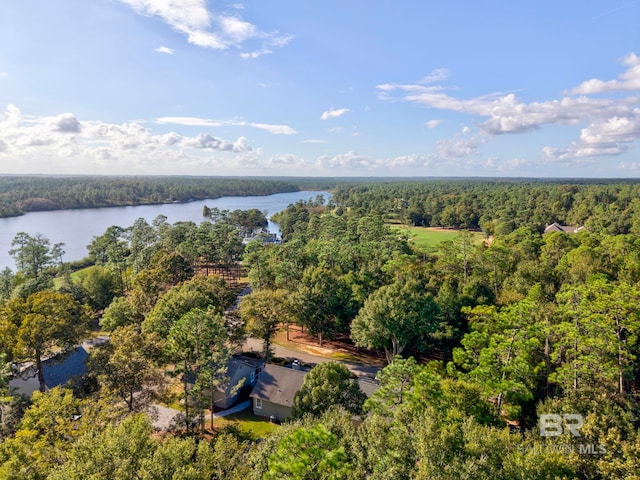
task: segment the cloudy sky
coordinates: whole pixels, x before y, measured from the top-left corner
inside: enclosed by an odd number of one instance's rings
[[[0,173],[250,175],[640,177],[640,0],[486,1],[354,0],[251,0],[240,3],[199,0],[5,0],[0,2]]]

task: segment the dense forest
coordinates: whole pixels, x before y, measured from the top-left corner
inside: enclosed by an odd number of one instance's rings
[[[394,214],[415,225],[438,226],[472,229],[481,229],[489,234],[507,234],[519,227],[528,227],[541,232],[546,225],[556,222],[565,224],[587,226],[594,231],[613,234],[640,233],[640,182],[633,180],[582,180],[571,182],[564,180],[469,180],[434,180],[422,182],[391,182],[353,185],[345,184],[337,185],[334,194],[334,201],[340,206],[358,209],[369,213]]]
[[[333,198],[297,202],[275,216],[283,242],[241,241],[248,232],[265,225],[260,212],[209,211],[203,223],[137,220],[133,226],[112,226],[89,245],[90,268],[71,274],[47,239],[21,234],[14,240],[12,252],[19,270],[0,273],[0,351],[4,358],[0,381],[0,478],[209,479],[640,479],[639,387],[640,363],[640,184],[629,181],[582,181],[433,180],[422,182],[336,182]],[[294,325],[301,326],[321,344],[338,340],[386,361],[376,378],[378,388],[368,399],[342,362],[321,363],[309,372],[294,400],[292,417],[270,433],[256,437],[232,427],[214,428],[212,392],[224,381],[224,365],[249,335],[263,340],[263,358],[273,362],[275,334]],[[8,381],[18,362],[29,361],[40,367],[46,355],[68,350],[98,331],[111,339],[90,353],[87,375],[80,382],[23,398],[8,389]],[[448,227],[457,232],[434,248],[419,248],[398,224]],[[150,405],[179,406],[183,422],[172,432],[156,433],[146,412]],[[574,233],[543,231],[552,222],[585,227]],[[252,290],[233,308],[238,292],[248,283]],[[485,232],[481,242],[471,229]]]
[[[16,216],[31,211],[155,204],[215,198],[226,196],[268,195],[278,193],[298,191],[302,181],[290,181],[282,179],[214,177],[82,177],[14,176],[0,176],[0,217]],[[316,181],[308,183],[312,189]]]

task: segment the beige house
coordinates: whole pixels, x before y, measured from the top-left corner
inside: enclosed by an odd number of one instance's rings
[[[263,370],[260,374],[257,382],[251,394],[253,405],[253,411],[255,415],[270,418],[279,421],[290,417],[294,398],[297,391],[302,387],[306,373],[307,372],[296,369],[283,367],[266,363]]]

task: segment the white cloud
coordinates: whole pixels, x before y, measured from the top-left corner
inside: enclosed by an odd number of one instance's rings
[[[256,128],[268,131],[270,133],[277,135],[293,135],[298,133],[294,129],[286,125],[269,124],[259,123],[252,123],[238,122],[237,125],[247,125]]]
[[[624,58],[621,63],[629,68],[620,75],[618,80],[613,80],[605,81],[597,79],[591,79],[584,82],[577,87],[568,92],[572,94],[594,94],[607,92],[626,91],[640,90],[640,58],[635,53],[631,53]]]
[[[162,124],[174,124],[186,126],[215,127],[230,126],[247,126],[267,131],[270,133],[277,135],[292,135],[297,133],[294,129],[286,125],[260,123],[240,121],[226,121],[207,119],[195,117],[158,117],[155,122]]]
[[[267,49],[261,49],[263,50],[259,50],[251,52],[242,53],[240,54],[241,58],[248,59],[254,59],[267,54],[271,54],[272,52],[271,50]]]
[[[543,152],[547,158],[557,162],[575,158],[609,155],[617,155],[627,151],[630,143],[640,138],[640,109],[635,109],[631,115],[624,117],[613,117],[600,121],[593,122],[587,127],[581,130],[580,139],[565,148],[544,147]]]
[[[8,77],[10,75],[6,72],[0,72],[0,79]]]
[[[442,122],[442,120],[438,119],[432,119],[434,120],[430,120],[425,123],[425,126],[430,129],[433,129],[440,125]]]
[[[236,152],[245,151],[250,149],[247,145],[246,139],[244,137],[240,137],[235,143],[229,143],[225,141],[207,134],[200,134],[195,137],[182,139],[181,145],[198,149],[204,149],[231,152]]]
[[[448,78],[449,77],[449,73],[448,69],[444,68],[440,68],[434,70],[417,82],[417,83],[422,84],[427,84],[439,82]]]
[[[15,105],[9,104],[6,112],[0,115],[0,127],[4,127],[6,128],[18,125],[22,122],[22,115],[19,109]]]
[[[10,157],[14,162],[28,161],[33,163],[60,160],[57,164],[68,171],[81,172],[87,162],[97,162],[106,169],[115,161],[121,171],[131,173],[137,169],[148,171],[159,166],[176,169],[177,161],[194,167],[200,163],[211,165],[214,160],[201,158],[204,152],[244,154],[253,150],[244,136],[231,142],[203,133],[193,136],[184,136],[173,132],[157,135],[139,123],[134,122],[115,124],[93,121],[81,121],[69,112],[52,117],[23,115],[17,107],[9,105],[6,111],[0,114],[0,159]]]
[[[188,126],[217,127],[224,126],[224,123],[216,120],[205,119],[196,117],[160,117],[156,119],[156,123],[165,124],[174,124]]]
[[[219,50],[226,50],[230,48],[242,48],[247,42],[254,41],[261,43],[263,47],[253,51],[261,51],[266,54],[269,46],[284,46],[291,40],[293,36],[284,36],[276,32],[263,32],[256,26],[244,20],[238,15],[229,15],[210,11],[207,7],[207,0],[119,0],[131,7],[135,12],[141,15],[158,17],[175,31],[185,35],[189,43],[204,48],[209,48]],[[170,53],[165,51],[160,53]]]
[[[170,55],[174,54],[175,50],[165,46],[161,46],[155,49],[155,51],[159,53],[168,54]]]
[[[333,156],[327,156],[327,155],[319,157],[316,162],[316,166],[323,168],[327,168],[331,169],[336,168],[345,168],[350,169],[369,168],[375,166],[375,162],[371,158],[364,156],[352,151],[344,154],[340,154]]]
[[[519,169],[533,166],[533,163],[529,160],[521,158],[515,158],[502,162],[498,167],[499,170],[517,170]]]
[[[394,168],[420,168],[428,166],[431,164],[432,160],[431,156],[414,154],[412,155],[405,155],[396,157],[392,159],[387,162],[385,162],[386,166]]]
[[[486,142],[486,137],[477,135],[468,138],[458,135],[452,138],[437,141],[435,150],[438,157],[442,159],[460,158],[477,155],[479,146]]]
[[[322,144],[329,143],[325,140],[309,139],[306,140],[302,140],[301,144],[302,143],[318,144]]]
[[[321,114],[321,119],[324,120],[336,118],[340,117],[346,113],[349,112],[349,108],[335,109],[332,108],[327,111],[323,112],[322,116]]]
[[[503,94],[494,94],[466,99],[456,97],[444,92],[441,86],[409,85],[390,83],[378,85],[379,97],[385,100],[399,99],[426,107],[480,117],[483,121],[477,126],[485,136],[520,133],[539,129],[547,125],[584,125],[579,139],[565,148],[544,147],[543,153],[549,158],[559,160],[600,155],[617,155],[627,151],[630,143],[640,139],[638,124],[640,98],[633,96],[622,98],[590,98],[585,94],[640,90],[640,57],[630,53],[622,63],[628,68],[614,81],[589,80],[570,92],[582,96],[566,96],[556,100],[524,102],[513,93]],[[479,144],[476,136],[475,141],[460,139],[443,140],[435,147],[438,154],[452,157],[472,154]],[[442,78],[444,74],[433,73],[427,80]],[[484,137],[482,144],[489,139]]]
[[[52,130],[60,132],[75,133],[79,133],[81,129],[80,123],[74,115],[70,113],[66,113],[57,116],[50,121],[49,125]]]

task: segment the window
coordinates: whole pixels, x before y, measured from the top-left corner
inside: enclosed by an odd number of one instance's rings
[[[262,399],[256,397],[255,400],[255,408],[260,409],[262,409]]]

